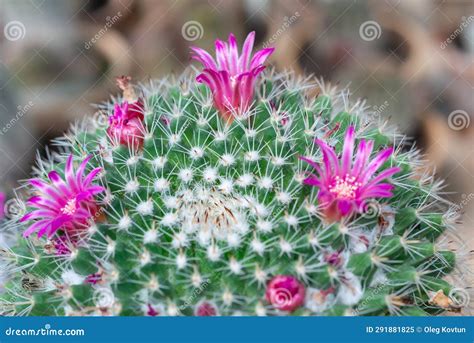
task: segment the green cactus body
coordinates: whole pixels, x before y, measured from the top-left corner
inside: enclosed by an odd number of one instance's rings
[[[144,125],[146,132],[141,150],[111,143],[104,126],[97,119],[76,124],[66,136],[54,142],[73,154],[75,163],[92,154],[88,168],[104,168],[96,182],[106,188],[106,192],[98,196],[100,208],[95,219],[61,255],[48,238],[20,238],[17,246],[3,250],[0,255],[11,277],[0,299],[0,312],[10,315],[194,315],[205,303],[204,314],[235,315],[422,315],[448,309],[433,303],[432,294],[441,290],[447,296],[452,287],[442,278],[454,268],[455,255],[438,248],[435,239],[453,224],[452,216],[436,195],[436,184],[419,176],[419,162],[415,151],[401,149],[402,138],[371,117],[368,109],[363,102],[350,103],[347,93],[309,79],[300,79],[291,74],[279,74],[270,71],[257,82],[255,100],[248,114],[229,123],[222,120],[214,107],[209,89],[194,83],[193,75],[185,75],[177,81],[162,80],[135,88],[144,102]],[[315,161],[321,161],[321,151],[314,143],[315,138],[324,139],[340,153],[344,134],[349,125],[355,125],[357,139],[374,139],[377,151],[391,143],[397,148],[386,166],[399,166],[402,170],[391,179],[395,187],[393,197],[372,200],[367,211],[338,222],[327,222],[318,209],[317,188],[303,185],[302,181],[313,169],[298,158],[309,155]],[[292,275],[305,287],[304,302],[296,310],[284,311],[271,305],[265,295],[267,284],[276,275]],[[38,177],[44,179],[50,170],[63,171],[67,154],[60,154],[38,165]],[[26,225],[15,220],[10,223],[18,233],[26,229]],[[101,107],[110,114],[113,104],[109,103]],[[334,261],[326,257],[332,254],[336,257]]]

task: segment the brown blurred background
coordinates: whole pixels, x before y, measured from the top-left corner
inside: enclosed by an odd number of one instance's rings
[[[193,44],[212,49],[215,37],[224,39],[233,31],[242,41],[248,31],[256,30],[258,44],[278,47],[270,62],[280,69],[292,69],[301,74],[311,73],[342,86],[350,85],[354,97],[366,98],[380,116],[388,118],[410,136],[427,155],[428,162],[438,176],[447,179],[449,186],[446,190],[463,214],[464,222],[461,233],[463,240],[472,242],[474,219],[474,63],[474,2],[470,0],[383,0],[373,1],[333,0],[307,1],[283,0],[279,1],[257,0],[234,1],[224,0],[87,0],[0,0],[0,157],[0,189],[9,193],[17,184],[16,180],[28,178],[37,148],[44,155],[47,142],[66,131],[70,122],[94,112],[90,104],[106,100],[111,92],[115,94],[114,76],[125,74],[142,81],[174,72],[178,73],[189,64],[189,46]]]

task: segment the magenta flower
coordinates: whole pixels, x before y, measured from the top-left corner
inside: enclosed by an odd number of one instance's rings
[[[246,112],[253,100],[256,77],[265,69],[264,62],[273,52],[275,48],[266,48],[257,52],[251,58],[255,36],[255,32],[251,32],[247,37],[243,46],[242,53],[239,55],[237,43],[235,36],[231,33],[227,43],[217,39],[215,43],[216,51],[216,59],[203,49],[196,47],[190,47],[194,53],[192,58],[203,64],[204,68],[201,74],[198,75],[196,79],[199,83],[205,83],[210,89],[213,95],[214,102],[216,107],[227,121],[232,122],[235,116]]]
[[[214,303],[205,300],[200,302],[195,306],[195,310],[194,312],[195,316],[218,316],[219,314],[217,307]]]
[[[93,180],[102,169],[97,167],[84,177],[86,166],[91,157],[87,157],[80,165],[75,173],[73,169],[73,157],[71,154],[66,162],[65,173],[65,180],[54,170],[49,173],[48,177],[51,183],[48,183],[40,179],[34,179],[30,180],[30,184],[34,186],[38,191],[38,195],[34,196],[28,200],[28,204],[36,209],[24,215],[20,220],[22,222],[34,220],[30,227],[23,234],[24,238],[30,235],[34,232],[38,231],[38,238],[46,234],[50,237],[59,229],[68,230],[74,232],[87,227],[87,223],[94,219],[98,213],[98,206],[95,201],[94,196],[104,191],[103,187],[92,184]]]
[[[143,146],[144,136],[145,131],[143,123],[144,117],[143,113],[144,109],[142,101],[140,99],[130,104],[127,100],[120,104],[115,104],[113,115],[109,117],[109,125],[107,132],[113,141],[119,144],[132,147],[138,150]]]
[[[147,313],[146,311],[147,316],[153,316],[151,317],[159,316],[160,314],[159,310],[154,308],[151,304],[147,304]]]
[[[305,287],[294,277],[290,275],[277,275],[267,284],[266,293],[266,298],[268,302],[281,311],[285,311],[292,312],[303,304],[305,297]]]
[[[339,160],[333,148],[329,147],[324,141],[318,139],[314,140],[322,150],[323,158],[323,163],[320,165],[305,157],[300,158],[313,166],[317,173],[306,178],[303,183],[319,188],[318,200],[326,219],[331,222],[338,221],[355,213],[365,213],[367,200],[373,198],[387,198],[392,196],[393,184],[381,182],[401,170],[397,167],[389,168],[374,176],[377,171],[393,153],[393,148],[388,148],[378,153],[374,159],[369,161],[374,142],[361,139],[354,159],[353,157],[355,138],[354,126],[350,126],[346,132],[341,159]]]

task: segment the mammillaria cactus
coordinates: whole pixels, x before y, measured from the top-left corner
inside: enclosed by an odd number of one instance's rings
[[[105,127],[99,119],[76,124],[65,137],[56,141],[64,152],[39,163],[36,177],[29,182],[31,195],[24,218],[11,220],[8,226],[23,234],[17,245],[0,251],[10,280],[0,298],[0,313],[8,315],[364,315],[426,315],[456,309],[456,301],[450,297],[452,286],[443,278],[455,268],[455,254],[437,242],[439,236],[454,225],[454,214],[437,194],[440,185],[421,172],[423,165],[414,149],[403,149],[403,138],[380,123],[363,102],[350,103],[348,94],[311,79],[301,79],[290,73],[263,72],[263,63],[273,50],[263,50],[250,59],[254,36],[250,34],[239,57],[235,39],[231,34],[228,45],[217,40],[217,62],[199,47],[192,50],[206,69],[196,78],[188,73],[177,79],[156,80],[147,85],[133,86],[127,77],[118,78],[124,96],[100,107],[110,115]]]

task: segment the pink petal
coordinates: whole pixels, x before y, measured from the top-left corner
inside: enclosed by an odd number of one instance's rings
[[[65,174],[66,180],[69,186],[76,190],[76,185],[73,168],[73,156],[71,153],[68,158],[66,163]]]
[[[207,75],[214,85],[215,92],[216,91],[222,92],[224,87],[223,88],[222,80],[218,72],[214,70],[208,69],[204,69],[203,72],[203,74]]]
[[[218,72],[218,74],[221,81],[221,87],[224,88],[219,91],[223,91],[224,97],[225,99],[229,101],[232,99],[233,95],[233,88],[231,84],[230,76],[228,72],[224,70]]]
[[[27,201],[28,204],[38,208],[43,208],[48,209],[53,211],[57,209],[57,203],[45,198],[45,197],[38,196],[34,196]]]
[[[343,149],[342,156],[342,166],[341,171],[342,175],[349,173],[351,165],[353,155],[355,136],[354,131],[354,126],[351,125],[348,129],[345,136]]]
[[[299,159],[306,162],[312,166],[317,172],[320,177],[324,179],[326,175],[321,171],[321,169],[317,163],[313,161],[306,157],[302,156],[300,156]]]
[[[247,110],[247,109],[251,104],[253,100],[255,84],[255,78],[252,74],[246,73],[241,75],[241,78],[239,75],[239,81],[241,85],[240,90],[240,97],[241,107],[243,111]]]
[[[358,196],[361,198],[385,197],[390,197],[393,195],[392,191],[394,188],[393,184],[383,183],[364,189],[363,192]]]
[[[363,139],[364,140],[361,140],[359,144],[357,153],[355,158],[355,162],[352,171],[352,175],[358,178],[363,169],[366,165],[367,164],[373,149],[373,141],[367,141]]]
[[[23,232],[23,237],[27,237],[39,229],[41,229],[44,227],[48,228],[50,221],[49,219],[45,219],[45,220],[38,221],[32,224],[28,229]]]
[[[378,175],[368,182],[365,186],[368,187],[375,185],[385,179],[389,178],[393,175],[397,173],[401,170],[399,167],[394,167],[387,169],[378,174]]]
[[[260,65],[252,69],[251,70],[252,75],[255,77],[257,76],[267,68],[263,65]]]
[[[30,182],[29,183],[35,187],[42,191],[48,188],[50,186],[42,180],[40,179],[32,179],[28,181]]]
[[[93,196],[101,193],[105,191],[105,188],[101,186],[95,186],[87,189],[88,192]]]
[[[98,168],[93,169],[86,177],[83,182],[83,187],[86,187],[90,185],[90,184],[97,175],[97,174],[101,172],[102,168],[100,167],[96,167]]]
[[[314,186],[319,187],[321,186],[321,181],[315,177],[309,177],[305,179],[304,178],[303,183],[306,185]]]
[[[29,221],[27,220],[34,219],[48,217],[50,217],[56,215],[56,212],[54,212],[50,210],[36,210],[27,214],[20,219],[20,222]]]
[[[201,73],[196,77],[196,81],[199,83],[205,83],[210,88],[211,92],[215,92],[217,89],[217,87],[214,81],[208,76],[203,73]]]
[[[228,54],[227,48],[227,44],[223,42],[220,40],[216,40],[215,44],[216,52],[216,57],[218,66],[219,67],[214,69],[217,70],[230,70],[229,60],[230,58]]]
[[[48,173],[48,177],[53,183],[55,187],[61,191],[61,193],[67,197],[70,193],[70,190],[65,183],[58,173],[54,170]]]
[[[366,183],[384,162],[390,157],[393,152],[393,148],[388,148],[378,153],[376,157],[370,162],[366,169],[363,173],[362,178],[362,183]]]
[[[82,161],[77,170],[76,177],[76,181],[78,185],[81,185],[83,180],[84,172],[88,163],[92,157],[92,155],[89,155]]]
[[[205,68],[212,69],[218,69],[216,64],[212,56],[206,51],[198,47],[192,47],[191,48],[191,50],[197,55],[193,55],[193,58],[201,62]]]
[[[252,52],[254,43],[255,35],[255,31],[251,31],[248,35],[243,45],[242,52],[239,62],[240,66],[240,69],[242,72],[248,70],[250,65],[250,56]]]
[[[51,226],[49,228],[45,227],[39,231],[38,232],[38,237],[39,237],[43,236],[46,232],[48,233],[48,237],[50,237],[60,228],[67,222],[71,220],[70,219],[69,216],[65,215],[61,215],[51,222]]]
[[[59,193],[52,187],[41,179],[32,179],[28,181],[31,185],[38,189],[41,193],[46,194],[53,198],[60,197],[60,193]]]
[[[238,64],[239,56],[236,38],[235,37],[233,33],[230,33],[229,36],[228,40],[229,44],[229,51],[230,69],[229,71],[231,75],[235,75],[239,72],[238,69]]]
[[[274,49],[275,48],[266,48],[261,50],[256,53],[255,54],[251,61],[250,68],[251,69],[255,68],[260,65],[264,63],[267,58],[273,53]]]
[[[328,175],[339,175],[339,162],[337,157],[333,149],[330,147],[323,141],[319,139],[314,140],[320,147],[322,151],[323,155],[323,160],[325,167],[326,171],[324,172]]]

